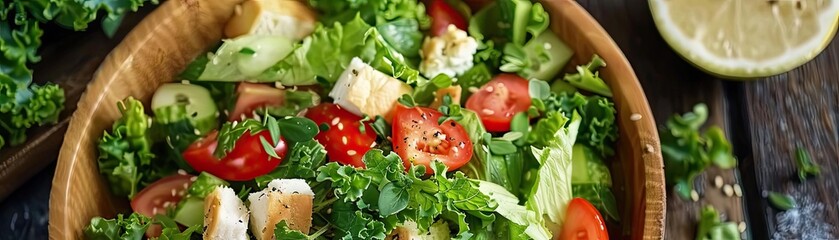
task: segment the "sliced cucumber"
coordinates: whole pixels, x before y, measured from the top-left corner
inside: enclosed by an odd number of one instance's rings
[[[257,76],[290,54],[294,49],[294,42],[287,38],[280,36],[261,36],[252,40],[243,45],[238,52],[237,59],[238,69],[246,76],[252,77]]]
[[[548,30],[545,31],[537,37],[531,40],[525,45],[524,49],[533,64],[537,64],[531,77],[547,81],[554,78],[570,60],[574,52],[551,31]]]
[[[173,220],[185,226],[203,225],[204,209],[204,203],[203,199],[195,197],[189,197],[181,200],[176,210]]]
[[[171,106],[185,106],[186,111],[192,122],[195,129],[201,133],[205,133],[215,128],[217,124],[218,110],[215,103],[207,89],[197,85],[174,83],[167,83],[158,88],[152,99],[152,109],[156,112],[166,112],[164,109]]]
[[[600,157],[587,147],[580,144],[574,144],[572,152],[572,170],[571,183],[575,185],[580,184],[598,184],[607,187],[612,187],[612,181],[610,173],[608,168]]]

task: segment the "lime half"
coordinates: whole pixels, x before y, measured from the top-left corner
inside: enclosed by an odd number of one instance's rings
[[[712,74],[728,78],[743,79],[770,76],[788,71],[805,63],[812,59],[825,48],[835,34],[839,20],[839,0],[649,0],[653,17],[658,29],[668,44],[683,57],[698,67]]]

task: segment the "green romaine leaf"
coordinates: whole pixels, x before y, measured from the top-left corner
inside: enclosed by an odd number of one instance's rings
[[[531,146],[532,153],[538,160],[541,165],[535,177],[535,184],[526,203],[527,208],[537,213],[538,216],[545,216],[546,220],[546,226],[552,231],[557,231],[564,221],[564,217],[567,205],[572,197],[571,181],[572,169],[572,149],[581,122],[579,114],[574,113],[570,120],[557,114],[561,126],[565,126],[565,122],[570,121],[567,127],[562,128],[555,130],[553,141],[547,141],[545,147],[540,149],[535,146]]]
[[[90,220],[90,224],[84,229],[84,234],[86,239],[95,240],[114,240],[118,239],[127,240],[138,240],[143,239],[146,231],[151,224],[151,220],[148,218],[136,212],[126,217],[119,213],[115,219],[105,219],[101,217],[95,217]]]
[[[551,239],[551,232],[545,227],[543,218],[533,211],[528,209],[524,206],[519,205],[519,199],[513,194],[503,187],[494,183],[483,181],[479,181],[479,190],[484,194],[490,197],[494,202],[499,203],[495,211],[500,215],[525,229],[524,231],[531,239]]]
[[[393,21],[377,25],[376,27],[388,44],[394,48],[399,53],[408,58],[414,58],[419,57],[420,48],[422,45],[423,35],[419,28],[419,24],[416,19],[403,18]]]

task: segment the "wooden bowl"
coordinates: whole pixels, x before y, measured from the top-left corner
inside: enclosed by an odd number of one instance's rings
[[[103,177],[98,173],[96,141],[120,115],[115,103],[131,95],[148,103],[153,93],[160,84],[173,81],[178,73],[193,59],[222,38],[222,28],[240,0],[168,0],[144,19],[104,61],[79,103],[71,121],[60,152],[50,197],[50,239],[78,239],[83,237],[82,230],[93,216],[111,217],[128,209],[126,201],[110,194]],[[661,239],[664,231],[665,191],[661,156],[656,126],[643,91],[631,67],[620,50],[609,36],[589,14],[575,2],[570,0],[552,0],[543,3],[551,16],[551,27],[576,53],[571,65],[588,62],[594,53],[599,54],[609,65],[600,72],[612,89],[618,115],[620,136],[613,168],[618,200],[621,209],[623,229],[633,239]],[[634,113],[643,117],[633,122],[630,118]]]

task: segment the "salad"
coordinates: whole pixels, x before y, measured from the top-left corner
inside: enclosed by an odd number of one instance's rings
[[[224,29],[225,39],[192,62],[176,80],[158,87],[149,105],[130,97],[116,104],[122,115],[99,140],[99,170],[114,195],[130,199],[133,212],[112,218],[94,217],[84,232],[87,239],[252,239],[608,239],[607,227],[621,222],[607,165],[618,137],[611,91],[597,72],[607,64],[595,54],[590,62],[564,74],[560,73],[574,53],[548,28],[549,16],[540,4],[527,0],[469,1],[447,0],[308,0],[248,0],[238,5]]]

